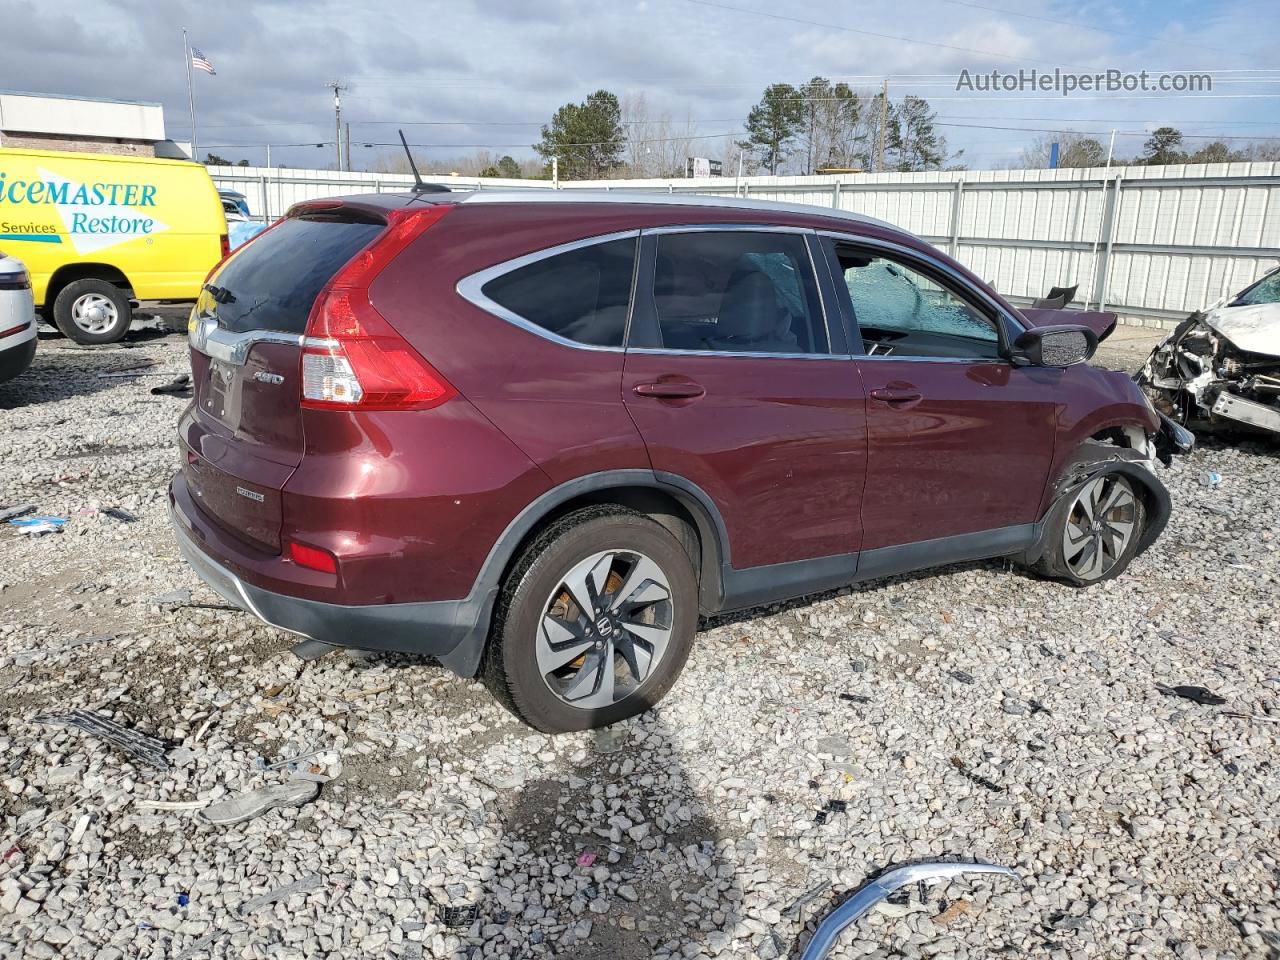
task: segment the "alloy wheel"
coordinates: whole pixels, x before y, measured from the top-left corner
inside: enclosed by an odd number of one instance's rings
[[[1080,491],[1068,515],[1063,536],[1063,557],[1070,572],[1083,581],[1096,580],[1104,576],[1121,558],[1137,533],[1137,499],[1131,482],[1121,474],[1102,474],[1088,482]]]
[[[634,693],[655,670],[671,639],[673,616],[672,590],[665,574],[654,561],[635,551],[616,550],[596,553],[573,566],[549,595],[537,629],[536,648],[538,671],[550,691],[562,701],[578,709],[603,709]]]
[[[105,333],[115,326],[119,317],[116,305],[107,297],[98,293],[84,293],[73,302],[71,309],[72,319],[76,326],[87,333],[97,335]]]

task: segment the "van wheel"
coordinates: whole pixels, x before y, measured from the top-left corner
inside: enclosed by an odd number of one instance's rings
[[[551,733],[601,727],[643,712],[667,694],[687,660],[697,625],[698,597],[695,569],[686,548],[665,528],[642,514],[611,507],[591,507],[573,512],[550,526],[526,549],[508,577],[499,600],[486,657],[485,679],[498,698],[533,727]]]
[[[54,303],[53,311],[55,324],[64,335],[80,344],[105,344],[120,341],[129,330],[132,318],[132,310],[129,298],[116,286],[106,281],[97,279],[85,279],[71,282],[60,291]]]

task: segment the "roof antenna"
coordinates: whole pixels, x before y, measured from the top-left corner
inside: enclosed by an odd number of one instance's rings
[[[398,132],[406,153],[410,167],[414,177],[415,183],[412,189],[413,194],[451,192],[449,188],[440,184],[429,184],[423,181],[415,164],[404,135],[401,128]]]
[[[414,193],[426,192],[430,189],[423,181],[415,164],[402,129],[399,129],[398,132],[406,153],[407,159],[415,180],[415,184],[413,188]]]

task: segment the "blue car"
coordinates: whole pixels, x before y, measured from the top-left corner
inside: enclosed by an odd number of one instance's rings
[[[220,189],[219,192],[228,226],[229,247],[233,250],[265,229],[266,225],[253,220],[245,195],[236,191]]]

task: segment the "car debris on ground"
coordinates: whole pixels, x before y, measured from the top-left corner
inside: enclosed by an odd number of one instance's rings
[[[35,723],[73,727],[79,729],[111,744],[158,770],[169,770],[170,762],[167,756],[168,746],[163,740],[140,733],[102,715],[88,710],[73,710],[66,714],[42,714],[32,718]]]
[[[49,515],[24,515],[7,521],[8,525],[16,528],[26,535],[36,535],[60,532],[67,522],[66,518]]]
[[[320,784],[310,780],[292,779],[282,783],[261,787],[203,807],[197,814],[197,819],[210,825],[227,826],[253,819],[277,807],[298,807],[310,802],[318,796],[321,788]]]
[[[1167,696],[1177,696],[1204,705],[1221,705],[1227,703],[1227,699],[1213,692],[1202,686],[1188,685],[1181,685],[1170,687],[1163,684],[1156,684],[1156,689],[1161,693]]]
[[[0,507],[0,521],[8,521],[35,512],[37,506],[31,503],[12,506]]]
[[[1008,867],[975,863],[943,863],[937,862],[908,865],[887,872],[861,888],[828,915],[819,926],[800,955],[801,960],[823,960],[833,948],[841,932],[864,916],[874,907],[893,893],[903,887],[967,875],[998,875],[1019,879],[1018,873]]]

